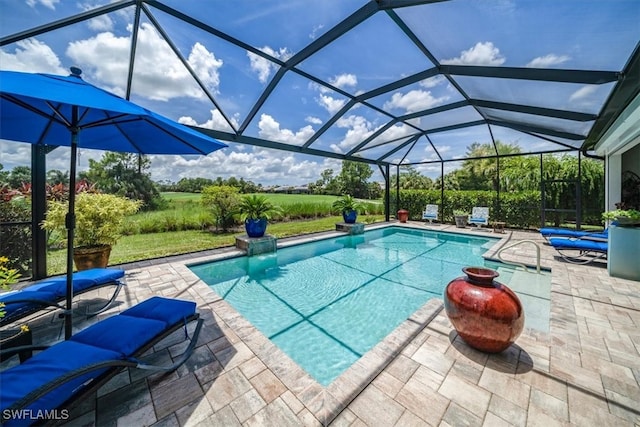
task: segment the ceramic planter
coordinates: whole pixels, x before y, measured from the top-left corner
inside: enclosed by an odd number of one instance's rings
[[[74,248],[73,257],[75,266],[78,271],[86,270],[94,268],[104,268],[108,266],[110,254],[112,247],[109,245],[100,245],[102,246],[82,247]]]
[[[260,219],[245,219],[245,229],[248,236],[254,238],[263,237],[266,231],[267,225],[267,219],[264,218]]]
[[[356,222],[357,216],[357,211],[355,210],[349,210],[347,211],[343,211],[342,214],[344,222],[352,224]]]
[[[452,324],[462,339],[470,346],[484,352],[495,353],[503,351],[515,341],[522,331],[525,317],[523,307],[517,295],[506,286],[494,280],[499,275],[497,271],[481,267],[466,267],[462,269],[466,276],[456,278],[447,285],[444,295],[445,310]]]

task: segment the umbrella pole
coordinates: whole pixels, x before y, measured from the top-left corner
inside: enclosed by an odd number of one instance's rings
[[[73,300],[73,255],[75,220],[75,198],[76,176],[76,165],[78,138],[79,129],[76,126],[78,119],[78,106],[72,106],[72,125],[71,130],[72,134],[71,147],[71,157],[69,187],[69,203],[68,212],[66,217],[67,237],[67,264],[66,287],[66,295],[65,328],[65,340],[71,338],[72,334],[73,318],[72,306]]]

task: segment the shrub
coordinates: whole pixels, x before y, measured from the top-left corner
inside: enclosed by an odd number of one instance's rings
[[[208,186],[203,188],[201,198],[202,204],[212,210],[215,220],[216,229],[221,228],[225,233],[230,228],[235,225],[235,221],[234,216],[237,212],[239,203],[239,192],[238,188],[225,185],[220,186]]]
[[[74,243],[75,247],[87,247],[105,245],[114,245],[122,234],[122,228],[125,216],[135,213],[141,206],[141,201],[135,201],[109,194],[81,193],[76,196],[75,210],[76,222]],[[46,217],[41,226],[46,230],[63,232],[65,228],[65,220],[68,210],[68,202],[60,202],[54,201],[49,203]]]

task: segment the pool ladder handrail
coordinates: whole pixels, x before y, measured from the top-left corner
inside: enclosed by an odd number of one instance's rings
[[[526,264],[518,262],[504,260],[501,255],[503,251],[514,247],[524,243],[529,243],[534,245],[536,249],[536,270],[539,275],[541,273],[541,269],[540,258],[541,260],[540,251],[540,247],[536,241],[530,240],[522,240],[515,242],[510,245],[502,247],[497,253],[496,255],[499,260],[504,263],[523,267],[525,272],[529,272]]]

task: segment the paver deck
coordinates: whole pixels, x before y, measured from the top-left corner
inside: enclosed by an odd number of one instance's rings
[[[526,329],[513,346],[499,354],[489,355],[471,349],[458,337],[444,313],[442,299],[431,300],[327,387],[322,387],[190,271],[186,265],[236,254],[233,248],[125,265],[127,285],[118,298],[120,304],[99,317],[109,316],[151,296],[160,295],[196,301],[205,323],[196,351],[189,361],[174,373],[163,375],[124,371],[106,385],[91,399],[72,411],[71,425],[152,426],[428,426],[574,425],[595,426],[631,426],[640,424],[640,282],[608,277],[605,261],[582,267],[566,263],[534,232],[509,231],[496,235],[486,229],[461,231],[503,238],[486,255],[491,257],[508,242],[531,239],[541,244],[543,266],[552,269],[550,330],[548,334]],[[61,321],[53,314],[30,320],[35,342],[51,342],[60,338]],[[533,245],[521,245],[504,252],[504,258],[531,264],[536,262]],[[160,361],[179,355],[185,345],[164,343],[148,356]],[[454,226],[408,223],[403,226],[460,232]],[[77,331],[98,320],[77,317],[75,327]],[[301,239],[284,239],[278,243],[287,246]],[[303,241],[336,233],[325,233],[302,239]],[[94,300],[88,299],[79,303],[86,306]]]

